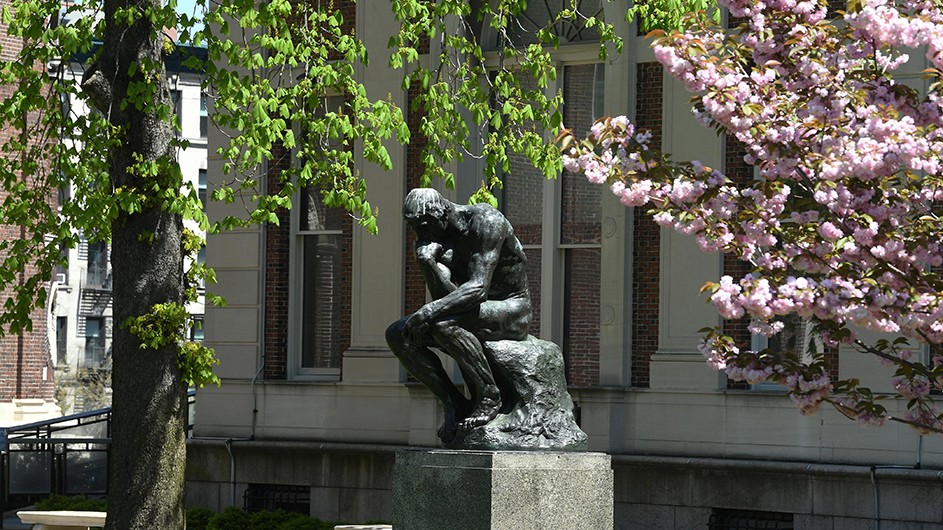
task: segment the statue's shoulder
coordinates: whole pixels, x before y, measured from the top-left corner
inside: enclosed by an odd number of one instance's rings
[[[475,204],[466,206],[472,214],[471,218],[476,227],[476,231],[485,231],[498,234],[505,236],[509,234],[513,234],[513,229],[510,223],[502,212],[487,204]]]

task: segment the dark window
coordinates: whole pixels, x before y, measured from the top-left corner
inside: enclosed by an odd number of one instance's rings
[[[69,249],[67,243],[60,243],[59,246],[60,261],[56,264],[56,282],[60,284],[67,285],[69,281],[68,273],[69,267]]]
[[[199,249],[197,256],[197,263],[200,265],[204,265],[206,260],[206,249],[205,245]],[[205,278],[200,277],[198,281],[198,290],[205,290]]]
[[[171,90],[171,102],[174,121],[178,135],[182,129],[182,91],[178,90]]]
[[[344,288],[345,269],[344,251],[348,241],[342,230],[349,219],[341,209],[328,207],[322,202],[320,190],[317,186],[308,186],[300,191],[300,214],[296,241],[300,244],[302,278],[301,283],[301,319],[300,324],[301,344],[300,369],[340,369],[342,352],[347,346],[347,340],[342,332],[343,314],[345,309]],[[323,99],[324,108],[320,112],[343,112],[344,98],[340,96],[328,96]],[[336,150],[342,148],[328,139],[325,143]]]
[[[310,511],[310,487],[306,486],[274,485],[270,484],[249,484],[244,494],[244,509],[249,512],[281,510],[309,515]]]
[[[205,93],[201,93],[200,104],[200,138],[207,138],[208,128],[208,98]]]
[[[773,512],[754,511],[750,510],[714,509],[709,519],[708,530],[741,530],[764,529],[793,530],[793,514]]]
[[[67,349],[68,327],[68,317],[57,317],[56,337],[57,353],[57,359],[58,363],[67,363]]]
[[[204,315],[192,315],[189,331],[189,340],[202,343],[204,339]]]
[[[100,367],[105,357],[105,325],[104,318],[100,317],[86,317],[86,329],[85,336],[86,342],[84,360],[81,367],[88,368],[96,368]]]
[[[567,380],[572,385],[586,386],[599,384],[600,310],[601,275],[602,187],[592,184],[582,175],[564,172],[561,178],[559,247],[563,250],[564,280],[563,334],[562,349],[566,352]],[[565,123],[577,130],[588,130],[601,112],[604,64],[588,64],[564,67],[564,91],[567,104],[563,110]]]
[[[108,263],[107,244],[103,242],[88,243],[87,270],[87,285],[91,288],[106,288],[110,286],[110,281],[108,267]]]
[[[198,183],[197,187],[199,199],[205,211],[207,203],[207,169],[200,169],[198,175]]]

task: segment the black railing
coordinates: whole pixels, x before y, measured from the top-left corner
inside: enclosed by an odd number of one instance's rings
[[[109,360],[106,355],[106,349],[104,343],[93,342],[91,338],[87,338],[86,341],[84,356],[80,358],[78,364],[80,368],[99,369],[107,367],[107,361]]]
[[[111,441],[111,407],[13,427],[0,428],[0,512],[30,504],[51,494],[103,496],[107,493],[109,448]],[[188,392],[188,433],[192,430],[195,391]]]

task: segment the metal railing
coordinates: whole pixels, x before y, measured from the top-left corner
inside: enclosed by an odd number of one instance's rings
[[[0,428],[0,512],[30,504],[51,494],[104,496],[107,492],[109,480],[108,473],[109,449],[111,442],[111,407],[100,409],[13,427]],[[195,399],[195,391],[188,392],[188,433],[192,430]]]
[[[91,342],[90,339],[85,339],[87,340],[83,357],[80,357],[78,361],[79,368],[92,368],[96,369],[105,368],[108,360],[106,356],[106,349],[104,344],[99,342]]]

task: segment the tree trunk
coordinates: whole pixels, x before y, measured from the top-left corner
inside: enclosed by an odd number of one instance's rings
[[[140,339],[129,332],[125,324],[128,319],[147,314],[156,303],[184,303],[183,279],[182,218],[164,211],[149,186],[159,181],[161,188],[179,190],[179,171],[169,171],[167,163],[174,163],[173,128],[169,121],[158,119],[156,104],[170,105],[170,96],[163,64],[163,33],[143,16],[129,28],[115,22],[116,10],[131,7],[144,11],[161,7],[157,0],[105,0],[104,15],[107,25],[101,54],[85,75],[82,85],[95,106],[117,127],[121,142],[109,154],[110,176],[115,189],[137,190],[148,196],[140,213],[120,212],[112,224],[113,308],[114,319],[112,444],[110,458],[107,530],[184,529],[184,496],[185,442],[187,415],[186,390],[179,367],[177,339],[158,349],[142,349]],[[139,109],[130,101],[122,107],[130,85],[147,79],[159,86],[154,101]],[[161,174],[144,178],[130,173],[129,168],[143,161],[163,161]],[[159,64],[155,71],[129,74],[129,68],[133,65]]]

